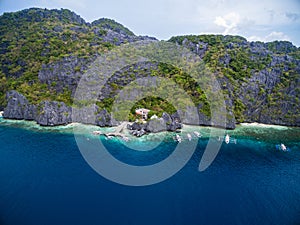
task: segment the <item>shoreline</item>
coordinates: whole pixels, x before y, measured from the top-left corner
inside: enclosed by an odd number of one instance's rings
[[[255,122],[251,122],[253,123],[243,123],[237,124],[237,126],[240,125],[240,126],[249,127],[253,127],[268,128],[286,129],[291,128],[300,128],[296,126],[276,125],[278,124],[267,124]]]
[[[119,126],[103,127],[97,126],[97,125],[74,122],[64,125],[49,126],[45,126],[39,125],[36,121],[22,120],[10,119],[6,119],[0,116],[0,124],[7,125],[20,125],[25,128],[32,128],[36,130],[64,130],[82,128],[89,130],[95,131],[100,130],[104,130],[110,133],[114,133],[118,128],[122,126],[122,129],[115,133],[130,133],[123,130],[128,130],[124,126],[124,124],[132,124],[131,122],[125,121],[120,122]],[[225,130],[226,133],[233,133],[241,128],[257,128],[276,129],[280,130],[295,129],[300,129],[300,127],[294,126],[289,126],[270,124],[266,124],[254,122],[252,123],[244,123],[236,124],[236,128],[232,130],[233,129],[227,129],[218,127],[198,125],[182,124],[182,129],[177,129],[179,130],[173,132],[169,131],[164,131],[156,133],[149,133],[146,135],[152,134],[156,134],[164,132],[173,133],[181,133],[187,131],[202,129],[205,130],[205,129],[209,130],[213,129],[218,130]],[[1,116],[1,111],[0,114]]]
[[[211,138],[217,141],[223,138],[223,137],[217,134],[223,133],[224,135],[228,135],[239,143],[239,140],[251,139],[261,142],[259,141],[269,142],[274,144],[290,142],[299,142],[300,131],[300,127],[290,127],[274,125],[268,125],[255,123],[247,124],[238,124],[235,130],[226,130],[219,128],[206,126],[186,125],[184,123],[182,129],[177,132],[166,131],[155,133],[149,133],[141,137],[137,137],[130,134],[128,129],[124,129],[121,131],[122,135],[115,137],[109,137],[109,133],[115,133],[117,127],[101,127],[94,125],[90,125],[78,123],[72,123],[65,125],[47,127],[49,126],[41,126],[34,121],[14,120],[0,118],[0,126],[4,127],[19,128],[35,132],[54,133],[70,135],[83,135],[86,139],[95,138],[102,138],[108,140],[112,139],[116,141],[119,141],[128,146],[134,146],[144,142],[149,143],[149,146],[162,141],[174,141],[175,135],[178,134],[184,141],[188,141],[188,133],[194,138],[194,131],[198,131],[201,135],[198,140],[207,140]],[[1,129],[5,132],[5,130]]]
[[[3,111],[0,111],[0,125],[2,124],[1,123],[22,124],[27,125],[25,124],[30,124],[36,128],[38,128],[46,130],[55,130],[63,128],[67,129],[68,128],[73,128],[78,126],[82,126],[93,127],[96,129],[118,129],[118,127],[123,126],[124,126],[124,123],[128,124],[132,124],[132,122],[125,121],[121,121],[119,125],[108,127],[110,126],[105,127],[101,127],[96,125],[91,124],[87,124],[75,122],[63,125],[47,126],[43,126],[39,124],[35,121],[28,120],[8,119],[3,118]],[[241,127],[248,127],[269,128],[286,129],[293,128],[297,129],[298,127],[300,130],[300,127],[295,126],[291,126],[272,124],[267,124],[255,122],[250,123],[248,122],[246,123],[242,123],[236,124],[236,128],[234,129],[228,129],[219,127],[211,126],[198,125],[182,124],[182,129],[178,129],[179,132],[185,128],[193,128],[197,129],[198,128],[219,129],[224,130],[227,132],[233,132]],[[176,131],[172,132],[170,130],[170,133],[176,133]]]

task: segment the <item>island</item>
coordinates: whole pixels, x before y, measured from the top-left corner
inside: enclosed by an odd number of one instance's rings
[[[111,107],[116,95],[127,85],[139,78],[148,77],[167,77],[176,83],[189,95],[196,106],[199,118],[198,125],[223,127],[227,129],[234,129],[236,124],[257,122],[259,123],[292,126],[300,126],[300,49],[288,41],[276,41],[267,43],[259,42],[250,42],[241,36],[221,35],[196,35],[174,36],[168,42],[187,48],[203,61],[218,80],[221,86],[222,92],[225,97],[227,114],[225,127],[220,124],[212,124],[209,103],[204,92],[190,76],[175,66],[160,62],[141,62],[122,68],[109,79],[105,87],[100,93],[94,108],[95,121],[90,121],[86,119],[90,115],[84,114],[75,120],[72,117],[73,98],[80,79],[97,57],[110,51],[118,46],[139,41],[160,41],[153,37],[137,36],[127,28],[113,20],[104,18],[88,23],[78,15],[68,9],[54,10],[31,8],[16,12],[3,14],[0,18],[1,37],[0,50],[0,109],[3,113],[3,118],[22,120],[32,120],[43,126],[53,126],[69,124],[73,122],[88,123],[102,127],[119,125],[122,121],[118,121],[111,117]],[[135,102],[128,116],[128,121],[133,122],[127,127],[133,135],[140,136],[150,132],[175,131],[183,126],[178,111],[168,102],[164,99],[150,96]],[[141,115],[136,113],[136,109],[148,109],[149,116]]]

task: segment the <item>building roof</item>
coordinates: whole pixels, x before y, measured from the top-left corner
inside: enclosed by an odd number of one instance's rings
[[[137,109],[135,110],[136,114],[137,114],[141,115],[148,114],[150,110],[149,109],[141,108],[139,109]]]

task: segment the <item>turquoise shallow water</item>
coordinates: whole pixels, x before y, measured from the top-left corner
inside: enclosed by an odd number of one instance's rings
[[[62,127],[53,129],[37,127],[34,123],[14,122],[5,122],[1,120],[0,127],[0,225],[37,224],[173,224],[300,224],[300,128],[245,126],[241,126],[228,133],[237,140],[237,144],[223,144],[216,158],[207,170],[199,172],[198,167],[210,134],[210,128],[186,127],[182,134],[183,138],[186,133],[198,129],[204,135],[199,141],[195,152],[183,169],[167,180],[154,185],[138,187],[121,185],[108,180],[97,174],[86,162],[80,153],[70,127]],[[107,140],[102,137],[103,144],[115,158],[133,165],[151,165],[168,157],[177,145],[171,137],[175,134],[167,133],[130,140],[137,150],[130,149],[119,139]],[[94,127],[82,126],[80,137],[92,141],[101,137],[90,135]],[[275,145],[284,142],[292,151],[282,152],[276,150]],[[141,151],[146,146],[156,146],[153,150]],[[183,144],[187,144],[188,140],[183,140]],[[158,145],[159,140],[164,140]]]

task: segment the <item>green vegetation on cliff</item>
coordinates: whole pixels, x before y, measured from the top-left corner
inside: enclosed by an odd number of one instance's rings
[[[206,116],[210,117],[210,105],[205,94],[193,78],[179,69],[171,65],[164,63],[148,62],[148,64],[153,66],[153,68],[136,70],[134,66],[127,68],[124,73],[122,73],[121,77],[114,77],[113,82],[107,82],[107,86],[110,91],[103,100],[97,102],[97,105],[102,109],[112,110],[112,106],[119,92],[123,90],[124,86],[129,87],[126,85],[132,84],[137,77],[154,77],[167,78],[164,83],[160,81],[160,85],[155,90],[165,97],[174,100],[182,109],[186,109],[187,104],[186,99],[182,96],[182,92],[178,91],[178,89],[182,90],[196,106],[201,105],[200,112]],[[164,112],[172,114],[176,111],[173,105],[165,99],[155,96],[153,92],[153,96],[146,97],[135,103],[129,116],[130,118],[134,118],[135,110],[137,108],[146,108],[151,109],[151,114],[155,114],[159,116]],[[138,89],[138,85],[133,85],[128,92],[132,94],[134,93],[134,89]],[[174,89],[174,83],[178,86],[177,92]],[[121,108],[118,108],[119,114],[123,113]],[[136,99],[140,98],[137,94]],[[175,82],[171,83],[171,81]]]
[[[36,103],[42,100],[62,100],[70,104],[70,96],[67,96],[68,91],[62,95],[58,93],[53,89],[47,90],[47,86],[39,82],[38,78],[38,74],[43,64],[54,62],[71,55],[85,58],[107,51],[113,47],[113,44],[104,42],[99,34],[103,34],[106,32],[103,28],[95,34],[94,28],[85,23],[84,20],[74,13],[66,9],[58,10],[50,10],[33,8],[13,13],[4,13],[0,18],[0,61],[1,65],[0,72],[5,75],[6,79],[2,78],[0,93],[0,105],[5,105],[4,100],[5,93],[8,89],[16,90],[26,96],[32,103]]]
[[[221,35],[189,35],[173,37],[168,41],[188,47],[196,53],[200,54],[206,64],[219,78],[219,80],[224,88],[224,93],[229,95],[233,103],[233,112],[238,122],[242,122],[245,120],[254,120],[258,121],[262,116],[259,114],[266,114],[270,113],[273,119],[284,117],[294,121],[299,117],[300,113],[296,106],[300,95],[299,88],[299,79],[300,67],[299,63],[300,49],[296,47],[291,43],[286,41],[276,41],[268,43],[256,42],[249,43],[245,38],[239,36]],[[246,115],[249,110],[249,106],[254,111],[264,112],[253,115]],[[291,110],[283,109],[283,105]]]
[[[134,33],[127,28],[122,25],[123,24],[118,23],[115,21],[111,19],[106,18],[102,18],[100,19],[92,22],[93,27],[94,26],[99,27],[103,29],[107,29],[112,30],[119,33],[121,32],[128,35],[133,36],[134,36]]]
[[[72,95],[79,79],[96,56],[109,51],[116,45],[141,40],[127,28],[111,19],[102,18],[91,23],[87,23],[79,16],[67,9],[55,10],[32,8],[13,13],[4,13],[0,18],[0,111],[6,106],[5,93],[10,90],[15,90],[24,95],[30,103],[37,104],[44,100],[66,102],[68,106],[72,104]],[[172,37],[169,41],[186,47],[199,56],[216,76],[224,93],[229,120],[235,118],[237,122],[250,121],[283,124],[300,124],[299,104],[300,94],[300,50],[291,43],[286,41],[276,41],[268,43],[256,42],[248,42],[244,37],[225,35],[189,35]],[[209,118],[211,114],[210,107],[204,92],[192,78],[174,66],[156,62],[157,66],[155,70],[150,71],[143,67],[124,70],[118,78],[107,84],[109,91],[104,99],[98,100],[97,105],[110,111],[116,95],[127,84],[142,76],[154,76],[170,78],[187,93],[203,115]],[[136,107],[142,107],[151,108],[153,113],[160,115],[163,111],[174,113],[174,107],[164,99],[152,96],[136,102],[132,110]],[[133,119],[134,110],[129,117]],[[44,76],[40,76],[42,70]]]

